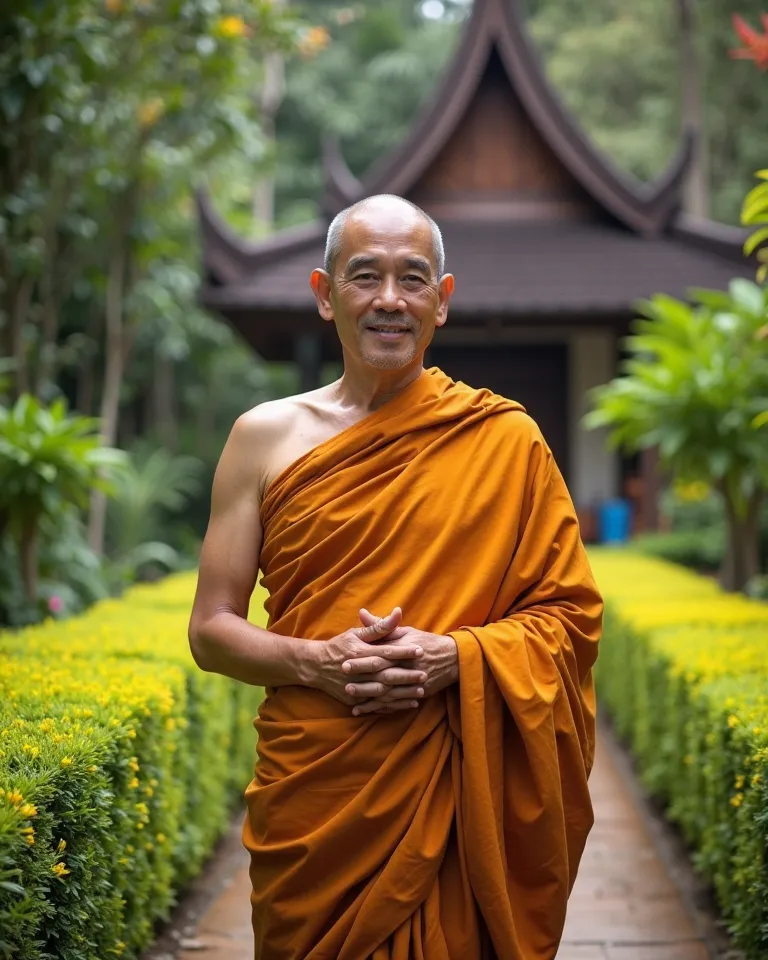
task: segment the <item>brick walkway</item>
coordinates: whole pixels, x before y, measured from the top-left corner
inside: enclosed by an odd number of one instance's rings
[[[595,768],[590,782],[597,820],[587,847],[576,886],[571,898],[565,935],[557,960],[710,960],[710,953],[698,935],[679,893],[657,854],[642,819],[622,779],[610,751],[599,743]],[[197,926],[195,948],[182,951],[179,960],[253,960],[249,907],[249,880],[244,852],[242,865],[223,894],[213,904]]]

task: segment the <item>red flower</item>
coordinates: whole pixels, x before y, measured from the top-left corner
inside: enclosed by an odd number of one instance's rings
[[[743,18],[736,14],[732,15],[733,28],[744,46],[730,51],[731,57],[738,59],[748,59],[753,60],[759,69],[768,70],[768,13],[762,13],[761,19],[765,33],[761,34],[751,28]]]

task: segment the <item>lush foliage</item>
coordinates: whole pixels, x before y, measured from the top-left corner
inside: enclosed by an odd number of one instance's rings
[[[745,225],[758,225],[758,229],[752,233],[745,243],[744,249],[746,254],[756,253],[759,264],[757,275],[758,282],[764,283],[768,277],[768,183],[768,170],[761,170],[755,175],[764,182],[754,187],[747,195],[744,201],[741,214],[741,222]],[[768,324],[763,333],[768,338]]]
[[[175,0],[167,3],[102,0],[23,2],[12,3],[0,27],[0,397],[13,399],[27,392],[38,399],[24,402],[28,440],[36,445],[43,425],[59,414],[41,407],[61,398],[86,417],[99,414],[97,428],[104,446],[132,446],[137,434],[167,447],[214,458],[235,416],[272,392],[272,378],[227,327],[197,309],[198,259],[193,187],[233,153],[253,172],[264,162],[262,132],[255,98],[265,54],[293,47],[303,32],[291,14],[264,0]],[[52,517],[50,492],[68,484],[62,458],[78,459],[76,437],[69,453],[61,435],[57,465],[50,461],[50,440],[38,450],[24,482],[3,483],[2,515],[12,518],[0,532],[0,622],[22,623],[52,599],[69,613],[90,596],[117,588],[138,574],[179,565],[180,558],[166,541],[165,520],[199,492],[190,482],[172,509],[162,502],[158,471],[138,460],[125,475],[109,517],[102,484],[92,482],[89,498],[66,495],[67,517]],[[58,540],[64,530],[74,537],[64,554],[77,554],[76,568],[88,581],[102,580],[98,592],[72,579]],[[148,537],[145,524],[130,526],[141,484],[152,502],[141,519],[159,522]],[[23,576],[28,602],[19,605],[14,592]],[[37,585],[35,555],[39,553],[48,568]],[[88,547],[82,542],[80,518],[88,514]],[[4,428],[19,418],[4,412]],[[17,435],[12,442],[17,451],[24,445]]]
[[[768,443],[762,418],[768,402],[768,352],[762,333],[768,319],[768,292],[745,280],[732,281],[729,292],[695,291],[693,305],[660,294],[640,305],[643,316],[634,322],[632,335],[624,340],[631,359],[624,363],[624,375],[592,391],[595,407],[585,420],[588,427],[609,427],[611,443],[632,451],[657,445],[663,466],[684,481],[702,481],[720,491],[726,509],[728,542],[722,580],[729,588],[739,589],[758,572],[757,535],[760,503],[768,485]]]
[[[102,445],[98,432],[98,420],[69,414],[62,398],[45,408],[35,397],[24,394],[11,409],[0,406],[0,534],[6,528],[15,540],[21,560],[21,573],[28,601],[36,600],[38,567],[37,548],[41,523],[44,517],[52,518],[72,506],[84,508],[93,487],[108,491],[110,475],[114,476],[124,464],[125,454]]]
[[[265,51],[290,48],[297,37],[297,25],[273,4],[259,0],[188,0],[165,3],[83,0],[62,4],[47,0],[41,3],[16,3],[0,34],[0,353],[13,359],[12,393],[32,392],[46,400],[65,392],[83,414],[99,413],[101,434],[106,444],[125,443],[129,428],[122,414],[131,401],[158,424],[160,436],[174,446],[178,406],[175,365],[190,353],[233,344],[223,328],[196,309],[196,233],[192,188],[226,153],[235,152],[257,167],[263,151],[253,95]],[[90,543],[97,554],[103,550],[106,500],[97,490],[90,502]],[[152,389],[142,391],[144,375],[127,390],[126,377],[133,362],[149,369]],[[211,363],[189,370],[203,385]]]
[[[599,696],[621,736],[627,740],[638,761],[645,785],[667,805],[669,816],[680,825],[694,852],[695,864],[712,883],[726,919],[738,945],[754,960],[764,957],[768,948],[768,657],[766,653],[768,606],[721,592],[713,582],[681,568],[626,552],[595,550],[590,553],[594,570],[608,606],[597,676]]]
[[[121,600],[103,600],[82,617],[59,623],[49,622],[0,639],[0,956],[38,960],[100,960],[111,957],[137,958],[152,936],[154,922],[167,914],[177,892],[195,876],[227,823],[232,806],[248,782],[255,747],[251,720],[258,706],[258,690],[197,669],[190,655],[185,634],[195,577],[187,573],[169,578],[160,585],[135,587]]]

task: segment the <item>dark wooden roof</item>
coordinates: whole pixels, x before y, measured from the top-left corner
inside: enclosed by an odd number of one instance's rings
[[[682,190],[693,141],[687,131],[665,175],[653,184],[643,184],[620,172],[592,146],[558,99],[526,34],[518,0],[477,0],[457,52],[439,87],[414,124],[410,135],[360,181],[351,174],[335,141],[324,144],[325,183],[322,219],[255,244],[236,235],[218,216],[206,194],[199,197],[205,279],[201,295],[202,303],[225,314],[258,350],[268,357],[274,332],[258,328],[280,322],[298,332],[297,317],[314,311],[308,281],[310,270],[322,264],[325,232],[333,215],[355,200],[378,193],[393,193],[413,199],[436,217],[444,234],[448,266],[458,279],[451,311],[453,317],[489,315],[625,316],[636,298],[662,291],[682,297],[690,286],[723,286],[736,273],[750,274],[741,256],[742,231],[680,216]]]
[[[626,311],[632,302],[660,291],[683,298],[690,286],[724,286],[737,272],[734,263],[713,252],[697,249],[668,235],[653,240],[601,224],[585,222],[563,223],[554,233],[549,222],[519,222],[479,223],[447,221],[442,229],[447,258],[458,280],[450,314],[470,318],[474,315],[544,313],[554,310],[564,318],[581,316],[585,311],[609,314]],[[210,306],[244,308],[256,302],[268,309],[312,309],[314,302],[307,280],[312,270],[323,262],[324,240],[319,238],[313,243],[287,253],[269,269],[257,271],[251,278],[209,289],[207,301]]]

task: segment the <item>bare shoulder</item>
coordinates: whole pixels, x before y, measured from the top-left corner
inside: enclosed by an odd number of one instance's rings
[[[295,402],[296,397],[287,397],[263,402],[240,415],[235,422],[232,433],[238,441],[253,443],[262,443],[267,442],[272,438],[279,436],[286,428],[290,428],[295,420],[297,413],[297,406]]]
[[[260,497],[274,478],[315,444],[322,441],[328,429],[325,425],[328,402],[326,387],[310,392],[264,402],[243,413],[235,423],[228,444],[234,457],[256,480]]]
[[[321,388],[309,392],[263,402],[242,414],[235,423],[233,431],[239,439],[262,445],[284,440],[288,436],[303,429],[308,421],[320,417],[327,403],[326,388]]]

